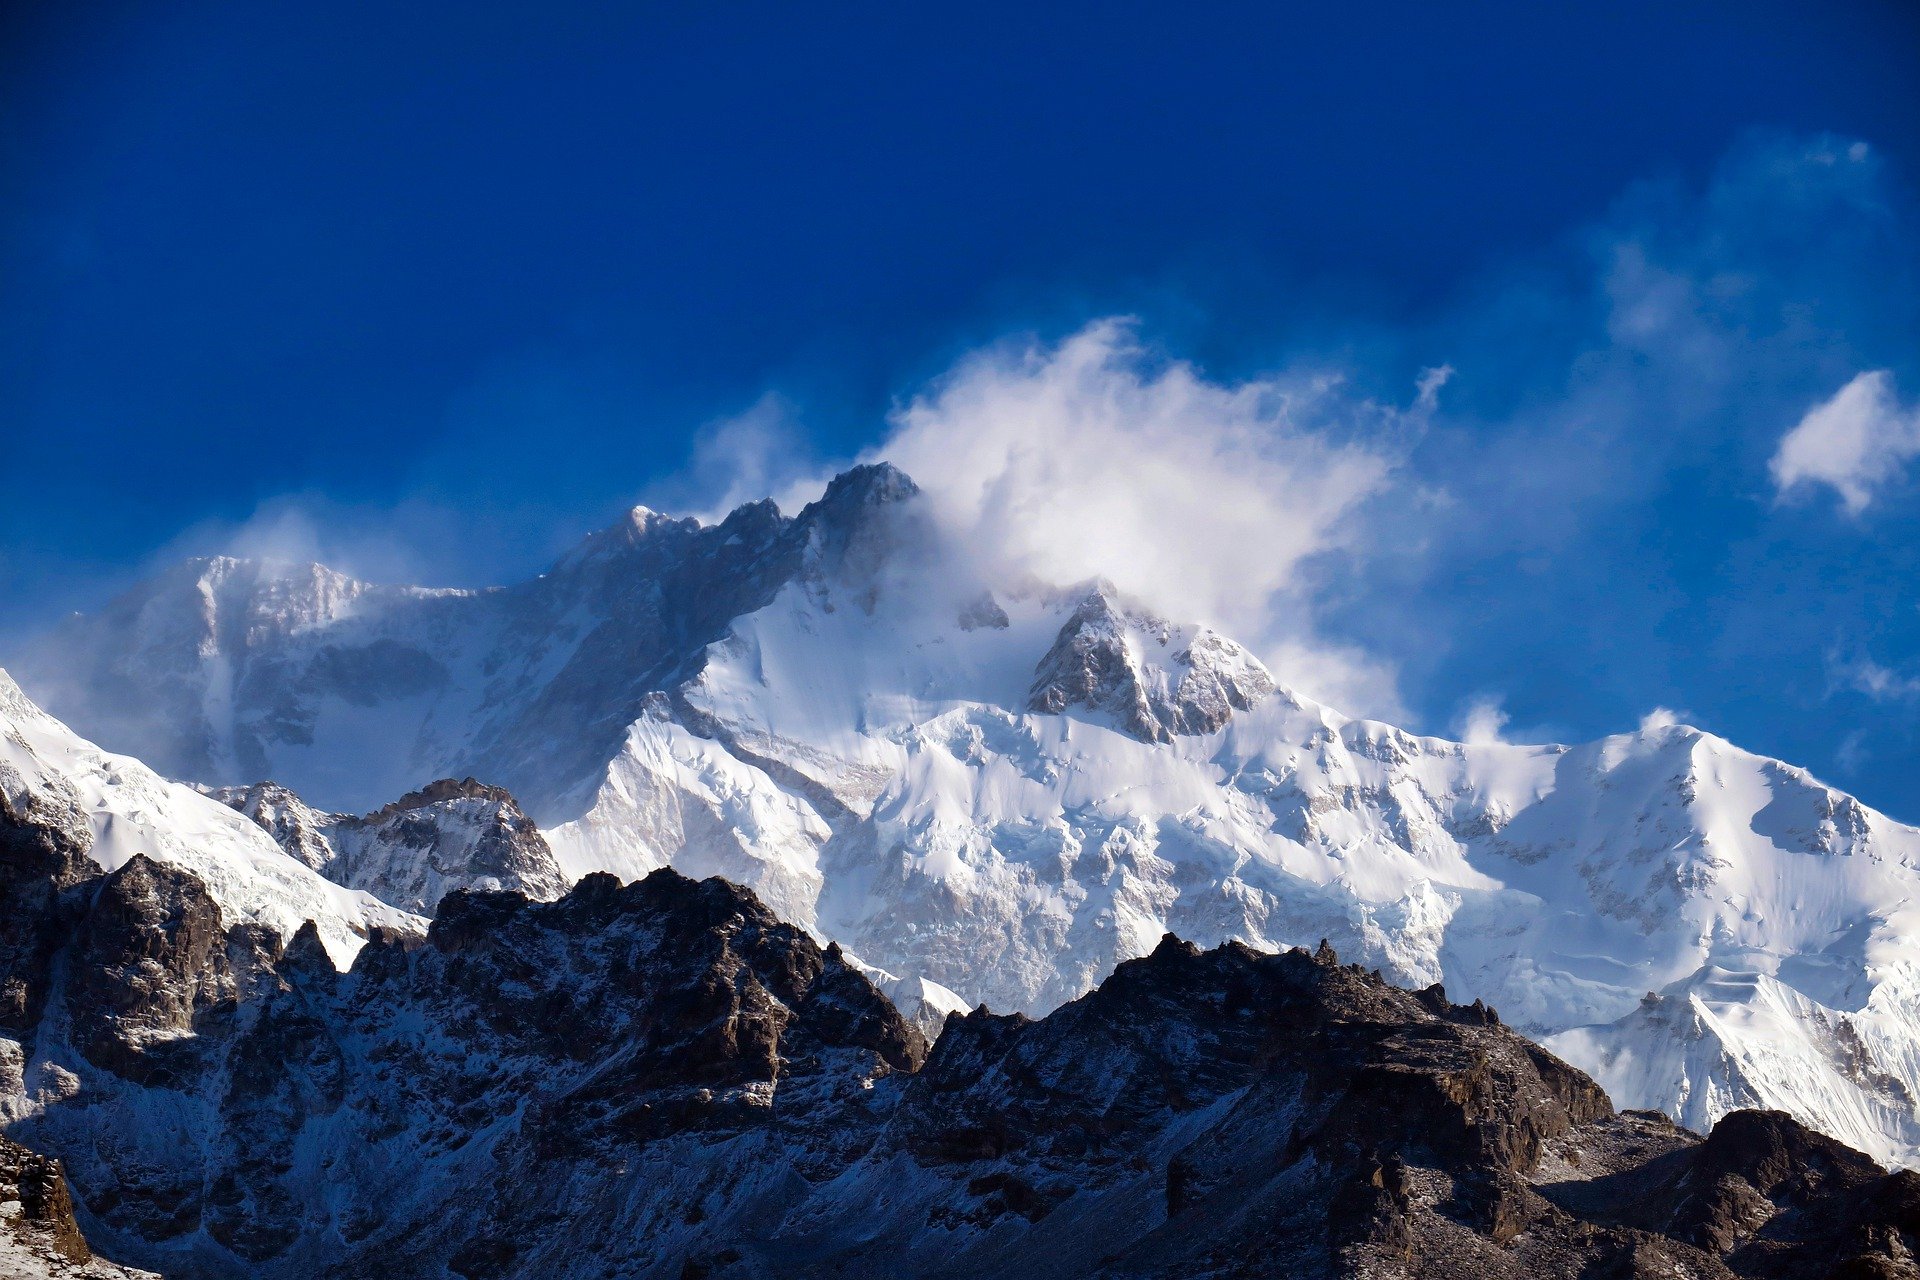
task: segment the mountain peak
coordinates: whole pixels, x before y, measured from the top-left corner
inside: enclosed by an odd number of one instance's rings
[[[317,812],[276,782],[213,790],[210,795],[249,817],[272,836],[285,852],[336,883],[364,891],[405,911],[432,912],[446,894],[458,889],[515,890],[535,900],[552,900],[566,890],[566,880],[547,842],[507,790],[469,778],[437,780],[361,817]]]
[[[346,978],[336,974],[311,923],[273,937],[227,924],[196,875],[137,856],[78,895],[15,862],[0,871],[56,982],[19,1027],[45,1077],[85,1087],[16,1097],[12,1130],[46,1150],[45,1158],[0,1141],[0,1190],[15,1207],[0,1225],[0,1273],[34,1275],[5,1251],[30,1227],[41,1254],[81,1258],[77,1221],[57,1200],[63,1172],[113,1243],[145,1261],[238,1257],[249,1275],[535,1276],[618,1275],[839,1274],[1027,1276],[1037,1256],[1060,1274],[1243,1274],[1462,1276],[1711,1275],[1901,1274],[1920,1184],[1778,1113],[1734,1112],[1704,1139],[1648,1113],[1617,1114],[1598,1082],[1515,1033],[1488,1009],[1398,987],[1332,954],[1198,946],[1167,932],[1150,955],[1122,964],[1087,996],[1038,1019],[977,1011],[949,1018],[933,1050],[846,953],[779,919],[749,888],[663,869],[629,883],[595,873],[548,905],[514,892],[452,892],[422,945],[375,935]]]
[[[883,462],[855,466],[835,476],[814,506],[844,508],[852,506],[875,506],[901,501],[920,494],[919,486],[894,464]]]
[[[700,526],[697,520],[669,516],[643,505],[636,505],[625,512],[612,524],[590,532],[559,558],[545,576],[549,577],[603,562],[633,548],[645,546],[664,534],[695,532]]]
[[[1913,1000],[1920,833],[1695,729],[1660,723],[1575,749],[1423,739],[1288,698],[1250,652],[1204,626],[1173,623],[1111,581],[1005,583],[993,599],[897,467],[853,467],[796,518],[752,502],[713,527],[642,511],[576,552],[579,570],[487,593],[249,587],[237,561],[230,589],[208,598],[169,580],[65,631],[21,681],[79,729],[168,773],[218,785],[275,776],[326,808],[324,842],[282,838],[270,861],[424,909],[447,889],[493,883],[543,898],[596,869],[635,878],[665,863],[749,882],[775,908],[877,967],[930,1029],[947,1010],[981,1003],[1040,1014],[1078,996],[1173,927],[1272,948],[1328,937],[1344,957],[1507,1008],[1522,1027],[1553,1036],[1633,1106],[1660,1106],[1703,1128],[1734,1099],[1777,1105],[1873,1154],[1916,1159],[1920,1129],[1895,1087],[1920,1094],[1920,1037],[1901,1013]],[[1682,1029],[1633,1015],[1642,994],[1684,980],[1718,1010],[1708,1053]],[[346,823],[437,776],[504,785],[523,809],[470,796]],[[101,761],[47,801],[90,838],[90,786],[129,766]],[[300,836],[294,802],[262,794],[252,816]],[[352,943],[335,911],[320,923],[336,953]],[[101,847],[120,849],[142,829],[116,820]]]
[[[1037,669],[1028,702],[1029,710],[1054,715],[1074,706],[1110,714],[1124,731],[1144,741],[1166,743],[1176,736],[1210,733],[1224,726],[1235,711],[1249,710],[1278,688],[1269,673],[1248,651],[1207,628],[1175,626],[1141,608],[1129,606],[1112,584],[1100,578],[1091,584]]]
[[[29,698],[5,668],[0,668],[0,715],[37,718],[44,718],[47,714]]]
[[[160,580],[214,592],[257,590],[279,584],[309,584],[337,588],[366,586],[352,575],[311,559],[276,556],[244,556],[223,553],[184,559]]]

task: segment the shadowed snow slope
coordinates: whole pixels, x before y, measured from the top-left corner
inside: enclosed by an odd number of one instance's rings
[[[1577,747],[1456,744],[1345,717],[1289,691],[1243,649],[1207,627],[1166,621],[1102,583],[980,582],[942,543],[910,481],[886,466],[850,471],[796,518],[757,503],[710,527],[638,510],[528,584],[473,594],[365,587],[318,568],[198,561],[67,627],[33,664],[33,686],[82,728],[206,784],[273,776],[322,806],[366,808],[435,777],[472,776],[510,788],[542,826],[569,879],[603,868],[632,879],[664,865],[750,884],[775,910],[905,983],[927,981],[967,1002],[1040,1014],[1076,997],[1170,929],[1207,945],[1235,938],[1268,949],[1322,939],[1399,981],[1486,1000],[1598,1077],[1626,1105],[1661,1109],[1698,1127],[1735,1106],[1778,1106],[1885,1159],[1910,1160],[1920,1142],[1919,835],[1792,768],[1677,724]]]

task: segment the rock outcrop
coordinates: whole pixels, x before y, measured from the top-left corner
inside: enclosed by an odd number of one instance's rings
[[[286,787],[270,782],[212,791],[213,796],[258,822],[287,853],[338,884],[366,892],[402,910],[430,916],[448,891],[459,889],[518,891],[535,900],[550,901],[564,893],[568,882],[543,835],[506,790],[469,779],[441,779],[363,816],[323,813],[306,805]]]
[[[90,618],[70,618],[20,657],[28,685],[86,733],[208,787],[277,779],[325,811],[366,813],[434,778],[474,777],[511,789],[569,881],[599,870],[636,880],[662,865],[747,885],[779,914],[903,983],[1038,1017],[1085,993],[1164,934],[1278,950],[1323,938],[1399,983],[1483,1000],[1599,1080],[1617,1100],[1704,1130],[1729,1109],[1775,1107],[1890,1164],[1920,1161],[1920,833],[1809,775],[1688,726],[1655,724],[1583,745],[1451,742],[1344,715],[1274,681],[1319,683],[1314,669],[1267,669],[1223,636],[1121,597],[1110,585],[1030,578],[1031,555],[988,556],[942,539],[942,505],[882,464],[851,469],[797,515],[752,501],[712,525],[636,508],[525,582],[476,592],[373,586],[315,566],[201,559],[140,585]],[[203,877],[229,918],[246,909],[288,935],[311,913],[342,962],[381,913],[287,876],[267,895],[255,826],[227,844],[235,874]],[[444,888],[517,884],[406,844],[369,884],[392,900],[426,908]],[[128,841],[142,835],[163,788],[104,755],[71,776],[93,788],[132,792],[113,826]],[[256,806],[302,872],[333,857],[272,805]],[[171,852],[190,861],[209,849],[198,831]],[[536,898],[558,892],[525,873],[517,885]]]
[[[1063,625],[1052,647],[1041,660],[1029,695],[1028,710],[1053,715],[1075,708],[1106,713],[1126,732],[1146,742],[1168,742],[1175,736],[1211,733],[1225,725],[1236,711],[1247,711],[1276,690],[1276,683],[1258,660],[1240,646],[1205,627],[1179,627],[1141,609],[1124,607],[1109,584],[1097,583]]]
[[[5,1138],[0,1138],[0,1274],[11,1280],[155,1280],[150,1273],[127,1270],[94,1255],[80,1229],[59,1163]]]

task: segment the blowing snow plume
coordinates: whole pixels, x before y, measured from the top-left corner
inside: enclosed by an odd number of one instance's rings
[[[1346,398],[1333,378],[1261,378],[1231,385],[1211,380],[1188,362],[1156,357],[1139,339],[1131,319],[1098,320],[1057,344],[1010,342],[974,353],[893,415],[889,439],[867,455],[896,463],[923,487],[937,526],[972,571],[990,584],[1037,580],[1064,585],[1101,577],[1173,618],[1206,621],[1259,646],[1294,683],[1355,710],[1385,715],[1398,709],[1390,672],[1359,654],[1323,645],[1315,638],[1308,566],[1315,557],[1353,548],[1360,508],[1388,488],[1395,464],[1391,438],[1424,418],[1443,372],[1431,371],[1411,412]]]

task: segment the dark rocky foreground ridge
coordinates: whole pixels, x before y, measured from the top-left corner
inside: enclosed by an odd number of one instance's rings
[[[953,1019],[932,1049],[855,968],[730,884],[662,871],[632,885],[593,875],[550,905],[509,893],[450,893],[424,944],[375,936],[346,975],[334,971],[310,928],[286,942],[257,928],[227,928],[197,879],[140,857],[105,875],[84,856],[83,834],[34,823],[0,803],[0,1102],[9,1138],[65,1163],[77,1227],[106,1256],[178,1277],[1347,1276],[1893,1277],[1919,1275],[1920,1174],[1894,1173],[1777,1113],[1735,1112],[1703,1140],[1649,1114],[1617,1114],[1592,1080],[1501,1026],[1493,1012],[1395,988],[1325,952],[1267,955],[1233,944],[1204,952],[1170,937],[1085,997],[1040,1020],[978,1012]],[[45,1162],[21,1152],[42,1227],[65,1247]]]

